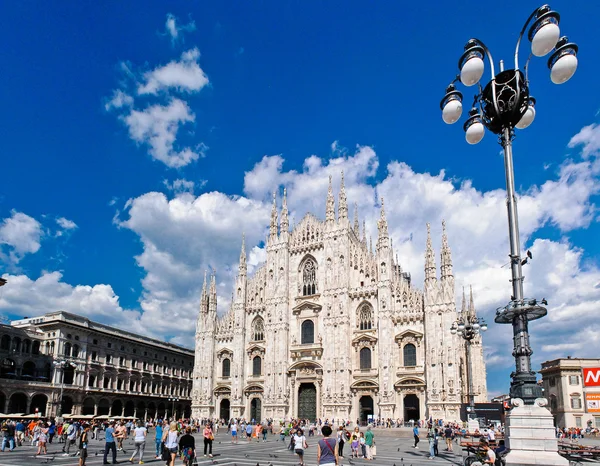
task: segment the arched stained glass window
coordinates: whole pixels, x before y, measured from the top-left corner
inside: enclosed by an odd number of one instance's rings
[[[364,304],[359,307],[357,315],[357,325],[360,330],[371,330],[373,325],[373,311],[371,306],[367,304]]]
[[[413,367],[417,365],[416,362],[416,349],[415,345],[411,344],[406,344],[403,349],[403,352],[404,366]]]
[[[369,369],[372,367],[371,364],[371,351],[369,348],[363,347],[360,351],[360,369]]]
[[[317,293],[317,273],[316,275],[317,268],[315,262],[309,257],[304,263],[302,274],[303,280],[303,296],[313,295]]]
[[[314,322],[311,320],[306,320],[302,323],[301,330],[301,344],[310,344],[314,343]]]
[[[255,356],[253,359],[253,376],[260,376],[262,371],[262,361],[260,356]]]
[[[224,358],[222,362],[222,376],[225,377],[230,377],[230,369],[231,363],[229,359],[228,358]]]
[[[253,341],[263,341],[264,339],[264,322],[262,318],[258,317],[253,321],[252,326],[252,335]]]

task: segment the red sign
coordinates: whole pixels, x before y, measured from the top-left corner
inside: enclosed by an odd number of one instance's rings
[[[600,386],[600,368],[583,368],[583,381],[585,387]]]

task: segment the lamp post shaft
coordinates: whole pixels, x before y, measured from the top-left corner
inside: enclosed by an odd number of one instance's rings
[[[501,143],[504,150],[504,158],[506,181],[509,236],[513,298],[512,302],[521,303],[524,297],[517,206],[515,190],[512,146],[512,127],[505,127],[501,135]],[[510,392],[511,398],[533,399],[540,395],[536,382],[536,375],[531,369],[531,358],[532,350],[529,343],[528,318],[526,313],[518,313],[512,321],[514,346],[513,355],[515,359],[515,371],[511,375],[511,383]]]
[[[477,417],[475,409],[475,401],[474,396],[473,381],[471,367],[471,340],[467,339],[466,340],[467,363],[466,366],[467,381],[468,387],[467,386],[468,394],[468,400],[470,408],[470,412],[467,416],[467,420],[472,419],[476,419]]]

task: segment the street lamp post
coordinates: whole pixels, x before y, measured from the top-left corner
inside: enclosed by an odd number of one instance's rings
[[[64,368],[69,364],[67,360],[62,359],[58,359],[53,362],[55,367],[60,368],[60,374],[61,380],[60,387],[59,402],[57,410],[57,417],[62,417],[62,405],[64,386]]]
[[[536,100],[529,94],[528,68],[531,56],[543,57],[551,53],[548,63],[551,81],[557,85],[568,81],[576,71],[578,47],[565,36],[560,37],[560,15],[547,5],[543,5],[532,12],[522,28],[516,46],[514,58],[514,69],[505,70],[502,60],[496,75],[491,51],[480,39],[469,39],[459,60],[460,72],[448,87],[440,105],[444,122],[453,125],[462,115],[462,95],[453,85],[459,81],[468,87],[476,85],[477,90],[469,116],[463,127],[469,144],[476,144],[482,140],[486,129],[497,135],[504,152],[504,164],[506,181],[512,291],[510,302],[496,311],[495,323],[512,324],[515,368],[511,375],[510,393],[513,409],[507,418],[507,431],[511,430],[510,418],[513,418],[513,433],[520,432],[509,439],[511,450],[509,458],[523,457],[521,464],[530,464],[537,459],[539,464],[568,464],[556,454],[557,446],[554,436],[549,438],[552,418],[546,406],[541,387],[537,385],[536,374],[532,369],[528,322],[547,315],[546,301],[524,297],[522,267],[532,255],[522,258],[520,248],[516,194],[515,196],[512,145],[516,129],[525,129],[534,121]],[[519,65],[519,50],[521,41],[529,26],[527,37],[531,43],[531,53],[522,71]],[[491,79],[484,87],[479,83],[484,71],[484,54],[490,63]],[[529,423],[530,431],[524,432],[528,422],[527,416],[539,417],[536,430],[533,426],[537,423]],[[520,415],[521,425],[518,429],[516,420]],[[540,450],[548,454],[541,459]],[[543,438],[544,442],[534,442]],[[516,464],[510,460],[507,464]]]
[[[466,344],[467,361],[466,361],[467,391],[468,391],[467,395],[469,403],[469,407],[467,415],[467,420],[473,420],[477,419],[475,404],[475,397],[473,385],[473,375],[471,372],[471,341],[482,332],[486,331],[488,327],[484,320],[475,316],[461,316],[458,320],[453,323],[450,330],[453,335],[457,334],[465,340]]]
[[[168,401],[172,402],[172,415],[175,420],[175,402],[177,402],[179,401],[179,397],[170,397],[169,396]]]

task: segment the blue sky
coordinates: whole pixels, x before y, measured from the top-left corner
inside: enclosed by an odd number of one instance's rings
[[[431,222],[438,250],[441,218],[447,219],[458,286],[473,284],[479,311],[491,321],[493,310],[509,297],[507,270],[500,268],[507,253],[503,163],[494,136],[489,132],[478,146],[467,146],[461,123],[449,127],[442,122],[438,104],[455,73],[464,43],[471,37],[481,38],[509,66],[519,30],[536,2],[503,2],[509,14],[499,14],[485,2],[403,4],[388,2],[264,2],[183,2],[77,3],[12,2],[3,6],[2,67],[0,74],[2,180],[0,184],[0,271],[12,284],[0,290],[0,312],[9,317],[40,314],[58,308],[84,313],[97,320],[189,344],[203,271],[208,266],[217,268],[221,306],[227,306],[242,230],[247,231],[254,266],[264,257],[259,245],[268,226],[269,192],[286,184],[296,221],[309,209],[323,216],[328,174],[339,184],[339,170],[348,172],[349,202],[356,202],[374,235],[379,195],[385,195],[391,231],[403,265],[422,286],[425,222]],[[551,84],[545,58],[533,60],[530,68],[531,92],[537,99],[537,120],[515,140],[515,163],[523,239],[536,253],[530,269],[525,268],[530,293],[550,298],[550,317],[533,324],[535,361],[563,355],[592,356],[580,341],[600,343],[600,328],[592,316],[600,303],[598,199],[600,142],[598,75],[600,44],[596,33],[600,4],[551,3],[562,14],[561,30],[580,46],[580,65],[574,79],[561,86]],[[511,368],[510,329],[492,325],[486,341],[490,391],[506,392]],[[181,324],[157,328],[156,317],[161,317]],[[464,89],[466,108],[473,95]],[[529,44],[524,42],[521,56],[526,57]]]

